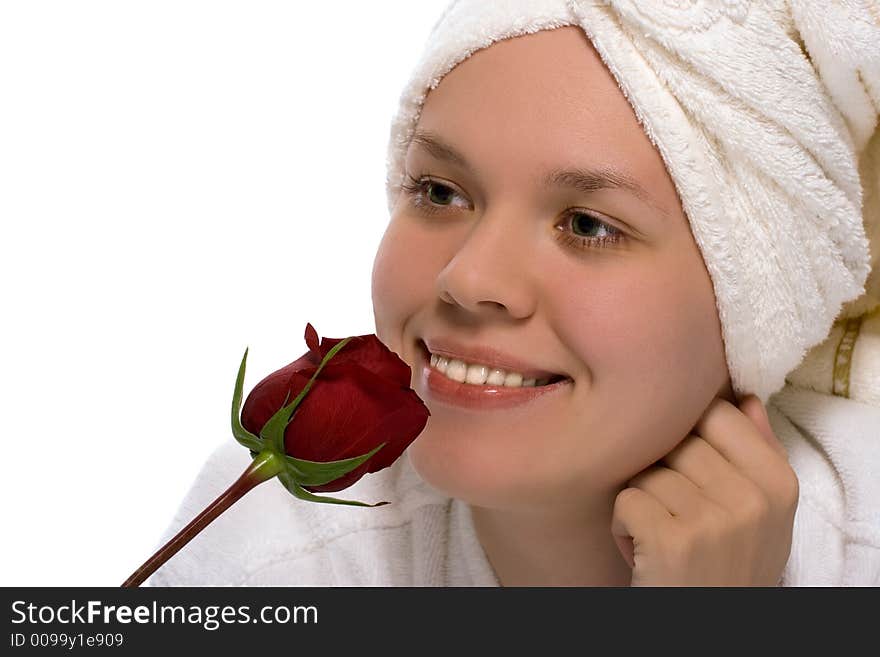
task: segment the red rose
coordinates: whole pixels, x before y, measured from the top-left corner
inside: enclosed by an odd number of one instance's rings
[[[410,386],[411,368],[372,334],[332,340],[324,337],[319,346],[316,330],[307,323],[305,338],[309,351],[294,362],[266,377],[251,390],[239,418],[247,349],[241,361],[232,400],[231,425],[236,440],[251,451],[254,460],[239,478],[222,494],[130,576],[122,587],[138,586],[205,527],[254,487],[276,477],[293,496],[308,501],[366,507],[384,505],[384,501],[373,504],[314,495],[310,492],[338,491],[351,485],[364,475],[390,466],[422,431],[431,413]]]
[[[373,473],[390,466],[422,431],[430,414],[426,406],[410,386],[411,368],[373,334],[353,337],[324,365],[313,385],[297,407],[284,433],[284,448],[287,455],[299,459],[322,462],[335,461],[361,456],[386,443],[378,452],[354,470],[331,482],[321,485],[302,487],[314,492],[332,492],[347,488],[367,473]],[[329,350],[343,340],[323,337],[319,346],[317,333],[311,324],[307,324],[304,338],[310,350],[295,361],[267,376],[253,388],[244,403],[241,414],[241,425],[258,436],[267,422],[288,400],[294,399],[306,386]]]

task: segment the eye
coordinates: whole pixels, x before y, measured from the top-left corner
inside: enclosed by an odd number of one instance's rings
[[[567,211],[565,221],[557,226],[556,239],[565,245],[580,250],[611,246],[624,240],[626,236],[624,232],[590,212],[578,209]],[[422,212],[431,215],[444,212],[453,207],[452,201],[457,197],[465,198],[451,186],[424,176],[416,178],[408,174],[401,188],[411,199],[412,204]],[[464,209],[470,209],[470,205],[465,201]]]
[[[413,205],[426,214],[432,214],[443,211],[452,206],[451,202],[455,197],[464,198],[450,185],[425,177],[415,178],[407,174],[406,181],[401,188],[411,199]],[[469,210],[469,204],[465,202],[464,208]]]
[[[596,247],[602,248],[616,244],[625,239],[625,233],[612,225],[600,219],[595,215],[583,210],[573,210],[566,214],[566,220],[561,224],[557,225],[557,239],[567,246],[583,250]]]

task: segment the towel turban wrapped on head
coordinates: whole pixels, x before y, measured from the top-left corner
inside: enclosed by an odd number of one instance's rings
[[[426,49],[404,90],[390,130],[386,185],[389,210],[393,210],[403,179],[406,153],[427,94],[461,61],[498,40],[570,25],[581,27],[624,93],[646,133],[660,153],[675,186],[713,285],[731,381],[736,396],[756,394],[765,405],[812,348],[827,339],[835,321],[866,314],[880,305],[880,155],[880,8],[874,0],[533,0],[453,0],[431,31]]]

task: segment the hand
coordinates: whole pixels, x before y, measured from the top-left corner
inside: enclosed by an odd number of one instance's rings
[[[613,508],[612,533],[622,554],[632,569],[632,586],[777,586],[789,556],[798,494],[798,480],[782,447],[772,430],[760,399],[750,394],[737,405],[716,397],[687,437],[664,458],[635,476],[617,496]]]

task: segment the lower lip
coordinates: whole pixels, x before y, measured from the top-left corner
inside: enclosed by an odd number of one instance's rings
[[[515,387],[461,383],[449,378],[430,366],[430,356],[425,350],[421,349],[422,360],[421,364],[420,381],[423,390],[427,390],[430,397],[434,400],[444,404],[474,410],[489,410],[509,408],[526,404],[540,398],[557,393],[569,386],[571,379],[566,379],[546,386]]]

